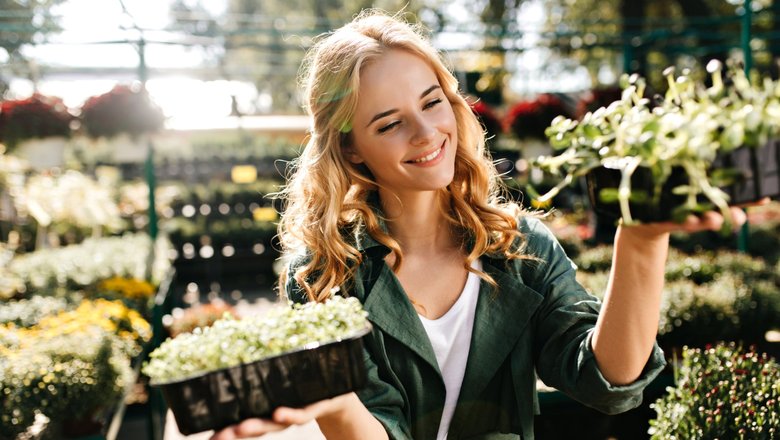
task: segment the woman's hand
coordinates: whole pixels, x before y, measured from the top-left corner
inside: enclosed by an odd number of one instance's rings
[[[699,216],[689,215],[684,222],[680,223],[672,222],[661,222],[638,225],[634,225],[627,227],[624,224],[623,228],[631,228],[638,232],[651,236],[674,232],[684,232],[691,233],[710,230],[717,231],[722,228],[726,220],[720,211],[709,211]],[[746,222],[747,218],[743,208],[765,205],[770,202],[770,198],[764,198],[754,203],[743,205],[730,207],[730,221],[732,226],[732,230],[736,230]]]
[[[353,431],[358,435],[363,434],[369,437],[358,436],[354,438],[382,438],[378,436],[370,436],[371,429],[379,429],[380,433],[384,434],[384,430],[365,408],[355,393],[348,393],[330,399],[326,399],[301,408],[278,407],[270,419],[262,419],[254,418],[245,420],[238,424],[226,428],[214,433],[210,440],[231,440],[239,438],[254,437],[285,429],[293,425],[302,425],[316,419],[323,433],[329,439],[328,431],[340,432],[350,439],[349,432]],[[348,423],[352,426],[337,426],[342,423]]]
[[[660,305],[664,282],[665,266],[669,248],[669,235],[673,232],[681,231],[690,233],[709,230],[719,231],[726,220],[719,211],[710,211],[698,216],[689,216],[683,223],[661,222],[629,226],[621,225],[616,234],[612,267],[602,309],[595,328],[592,344],[597,363],[605,378],[614,385],[623,385],[633,382],[641,373],[651,352],[657,334]],[[742,207],[732,207],[729,212],[732,229],[736,229],[746,222],[746,215]],[[768,203],[767,199],[752,205]]]

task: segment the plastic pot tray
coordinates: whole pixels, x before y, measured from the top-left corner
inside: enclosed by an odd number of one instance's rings
[[[174,416],[180,432],[185,435],[213,429],[217,430],[251,417],[270,417],[274,409],[280,406],[299,407],[321,400],[360,389],[366,382],[362,337],[372,330],[368,326],[359,332],[341,340],[328,342],[256,361],[210,372],[173,382],[159,383],[152,382],[151,385],[160,388]]]
[[[644,192],[647,196],[647,200],[642,202],[631,200],[629,204],[630,213],[634,220],[638,220],[645,223],[671,220],[673,209],[683,204],[686,200],[685,196],[672,194],[672,189],[680,185],[688,184],[687,176],[682,169],[675,168],[670,176],[660,190],[659,198],[656,204],[650,203],[649,199],[652,195],[654,186],[653,176],[649,168],[639,166],[631,176],[631,188],[633,193]],[[600,167],[589,172],[586,179],[588,195],[594,211],[605,218],[616,221],[622,216],[619,203],[603,201],[599,193],[604,189],[618,189],[622,176],[620,169]]]
[[[739,148],[729,153],[718,156],[712,165],[712,169],[728,169],[736,171],[736,183],[721,188],[730,198],[730,204],[736,205],[754,202],[766,197],[780,199],[780,140],[775,139],[759,148]],[[688,184],[688,177],[681,168],[676,168],[661,189],[657,205],[646,201],[630,201],[629,206],[633,218],[643,222],[666,221],[672,220],[672,214],[675,207],[682,205],[685,201],[685,196],[672,194],[672,188]],[[621,178],[621,172],[617,169],[600,167],[591,171],[586,178],[588,195],[593,208],[599,214],[609,219],[616,220],[621,217],[619,202],[604,202],[600,196],[601,189],[618,188]],[[653,176],[647,167],[638,167],[631,179],[632,191],[643,191],[648,195],[652,195],[653,187]]]
[[[713,168],[726,168],[737,169],[740,173],[740,177],[736,183],[722,189],[730,195],[730,204],[742,204],[756,201],[766,197],[777,199],[780,198],[780,139],[773,139],[760,148],[739,148],[728,154],[719,156],[713,164]]]

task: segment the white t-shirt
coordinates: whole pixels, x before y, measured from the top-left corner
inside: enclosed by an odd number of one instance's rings
[[[443,315],[437,319],[431,320],[420,315],[420,319],[432,344],[439,367],[442,374],[446,390],[445,404],[436,440],[446,440],[449,427],[459,395],[468,358],[481,277],[469,272],[464,288],[455,304]],[[480,260],[476,260],[471,266],[480,271],[482,267]]]

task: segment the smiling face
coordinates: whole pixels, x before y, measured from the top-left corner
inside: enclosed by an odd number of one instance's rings
[[[453,179],[455,158],[457,146],[457,125],[452,107],[440,85],[434,70],[420,57],[405,51],[394,49],[387,52],[364,67],[361,72],[357,107],[353,119],[350,140],[344,150],[345,156],[352,163],[363,164],[370,170],[378,184],[400,196],[409,192],[433,191],[446,187]]]

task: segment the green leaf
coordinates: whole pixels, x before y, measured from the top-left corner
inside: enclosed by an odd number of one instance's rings
[[[691,214],[691,211],[687,205],[681,205],[676,207],[672,210],[671,217],[673,221],[677,223],[681,223],[685,221],[689,214]]]
[[[724,186],[729,185],[735,183],[744,179],[744,173],[738,169],[732,168],[722,168],[720,169],[716,169],[711,171],[710,176],[710,180],[714,186]]]
[[[599,200],[605,203],[616,203],[619,201],[617,188],[604,188],[599,191]],[[634,203],[643,204],[648,203],[650,198],[647,192],[642,190],[633,190],[629,197],[629,201]]]

